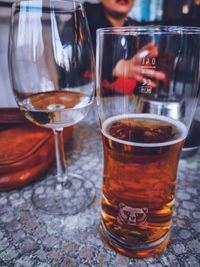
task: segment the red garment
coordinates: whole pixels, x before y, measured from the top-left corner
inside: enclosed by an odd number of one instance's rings
[[[111,89],[116,91],[125,95],[132,95],[136,87],[136,80],[132,79],[130,79],[123,77],[119,77],[118,79],[113,82],[112,83],[106,80],[103,81],[102,86],[105,88]]]

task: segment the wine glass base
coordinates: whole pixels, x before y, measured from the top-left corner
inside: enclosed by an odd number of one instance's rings
[[[48,214],[57,215],[74,215],[84,210],[93,202],[95,195],[95,186],[90,180],[82,178],[80,175],[74,174],[68,174],[68,179],[69,179],[67,183],[57,184],[56,181],[56,177],[51,177],[47,179],[45,185],[35,189],[32,197],[32,201],[35,207],[40,210]]]

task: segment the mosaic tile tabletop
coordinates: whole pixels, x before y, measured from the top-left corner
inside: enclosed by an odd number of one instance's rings
[[[164,266],[189,267],[200,267],[200,151],[192,157],[180,160],[177,181],[177,197],[175,205],[171,242],[166,251],[160,255],[152,258],[144,259],[131,259],[118,254],[106,246],[102,241],[98,232],[98,227],[100,219],[100,206],[102,175],[102,152],[101,139],[96,116],[91,111],[90,116],[75,127],[73,135],[69,143],[66,148],[67,163],[69,167],[69,171],[84,175],[86,179],[88,178],[94,182],[96,189],[96,197],[91,206],[77,215],[71,216],[59,216],[45,215],[33,207],[31,200],[33,188],[39,185],[44,186],[49,174],[55,171],[54,165],[43,180],[27,186],[19,190],[0,193],[0,267],[48,267],[52,266],[67,267],[87,267],[91,266],[96,267],[124,267],[128,266],[141,267],[160,267]]]

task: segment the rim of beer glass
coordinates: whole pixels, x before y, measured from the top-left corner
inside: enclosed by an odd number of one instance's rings
[[[61,8],[65,9],[66,8],[68,10],[66,7],[66,3],[71,3],[72,9],[73,10],[78,7],[82,9],[83,7],[84,9],[83,4],[81,1],[77,0],[41,0],[20,0],[12,4],[12,10],[17,9],[21,7],[24,9],[19,11],[21,11],[28,12],[26,11],[37,12],[38,9],[42,10],[41,9],[41,7],[47,8],[47,10],[55,8],[57,5],[57,9]],[[25,9],[23,8],[26,7]]]
[[[186,26],[163,26],[157,25],[159,26],[148,25],[150,26],[135,26],[119,27],[115,27],[101,28],[97,30],[97,33],[100,34],[114,34],[133,35],[137,35],[142,34],[140,35],[159,34],[189,34],[187,35],[194,34],[200,34],[200,27]]]

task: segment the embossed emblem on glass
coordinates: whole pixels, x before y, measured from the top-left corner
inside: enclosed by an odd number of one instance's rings
[[[117,222],[122,225],[138,225],[146,223],[147,216],[148,210],[147,208],[136,208],[128,206],[123,203],[120,203],[119,206],[119,212],[117,218]]]

